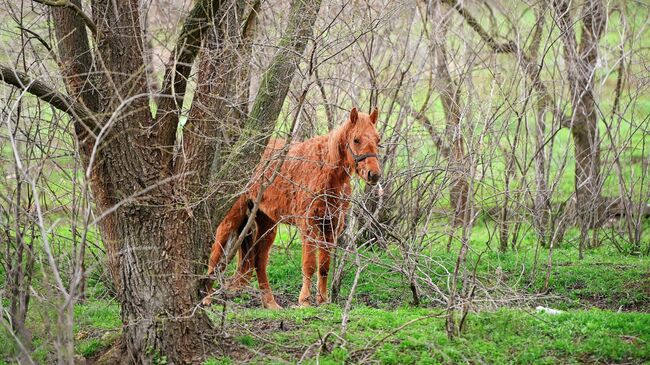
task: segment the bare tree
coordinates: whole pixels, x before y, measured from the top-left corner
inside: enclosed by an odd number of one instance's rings
[[[584,246],[588,238],[589,231],[599,219],[598,214],[601,203],[601,181],[600,140],[598,128],[599,115],[597,109],[597,104],[593,90],[596,66],[598,59],[598,44],[605,28],[606,16],[606,8],[601,0],[589,0],[584,3],[581,16],[582,22],[582,35],[579,45],[574,30],[574,20],[571,14],[571,8],[569,3],[565,1],[553,1],[553,6],[558,24],[562,33],[562,38],[564,45],[564,57],[567,64],[568,80],[571,93],[571,105],[573,112],[569,124],[574,139],[576,160],[575,175],[576,206],[581,230],[580,249],[580,258],[584,257]]]

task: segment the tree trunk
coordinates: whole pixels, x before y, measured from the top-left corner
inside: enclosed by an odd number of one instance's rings
[[[200,302],[200,278],[203,273],[214,226],[223,213],[215,207],[223,208],[255,166],[272,131],[318,14],[320,1],[294,0],[287,28],[255,101],[252,113],[246,117],[233,150],[243,155],[233,155],[224,160],[238,162],[218,166],[219,173],[211,176],[210,171],[223,125],[246,109],[233,111],[223,100],[234,93],[234,100],[246,99],[245,88],[232,87],[232,82],[245,83],[249,71],[232,72],[242,48],[250,52],[250,40],[242,41],[242,31],[249,38],[254,19],[250,17],[242,29],[240,20],[247,1],[198,0],[183,27],[175,54],[167,68],[157,116],[151,114],[138,2],[134,0],[117,2],[102,0],[92,0],[92,20],[83,21],[79,16],[81,1],[71,0],[77,9],[54,7],[52,11],[57,38],[58,59],[68,95],[58,93],[45,84],[7,67],[0,65],[0,80],[31,93],[72,117],[79,150],[96,205],[98,223],[107,254],[107,263],[121,307],[123,338],[111,353],[110,361],[130,363],[198,363],[211,352],[215,341],[205,341],[213,326],[203,311],[197,310]],[[178,121],[187,77],[201,44],[203,49],[197,89],[182,142],[177,140]],[[229,187],[217,201],[207,200],[209,182],[215,175],[219,187]],[[69,304],[66,321],[72,320],[73,299]],[[173,145],[184,152],[173,156]],[[92,47],[86,27],[92,28]]]
[[[463,224],[468,198],[468,184],[464,170],[465,158],[464,143],[461,131],[461,119],[462,115],[460,101],[460,88],[452,78],[448,66],[446,43],[446,34],[448,19],[448,15],[443,13],[440,1],[434,1],[432,21],[437,22],[432,31],[433,41],[433,49],[435,61],[435,70],[437,81],[437,87],[439,91],[445,116],[446,124],[445,136],[449,147],[449,156],[448,172],[450,179],[450,203],[453,209],[453,226],[459,226]]]
[[[600,169],[600,140],[598,128],[598,117],[596,103],[593,89],[598,52],[598,44],[605,26],[606,16],[605,7],[601,0],[588,0],[584,3],[582,11],[582,36],[578,47],[569,5],[566,1],[555,0],[553,4],[564,43],[564,56],[568,69],[568,77],[571,95],[573,114],[569,123],[574,141],[575,149],[575,177],[576,209],[581,232],[579,256],[583,257],[584,246],[588,239],[589,231],[599,219],[597,213],[601,204],[600,191],[601,184]]]
[[[135,208],[116,213],[121,229],[121,269],[123,288],[119,296],[122,306],[123,336],[129,356],[136,363],[148,363],[164,356],[173,363],[198,362],[204,355],[203,334],[208,334],[212,324],[202,311],[196,311],[200,299],[197,291],[196,268],[204,256],[205,242],[209,242],[210,236],[206,210],[200,208],[192,211],[193,217],[184,209],[176,210],[161,208],[148,210]]]
[[[14,220],[13,224],[3,219],[3,233],[0,240],[5,246],[3,251],[4,259],[0,261],[4,264],[6,297],[9,303],[7,314],[14,332],[19,340],[28,352],[31,348],[32,336],[26,325],[27,313],[31,296],[30,289],[34,271],[35,257],[34,249],[35,233],[34,225],[30,227],[29,221],[23,212],[29,211],[33,208],[32,203],[32,195],[28,188],[24,188],[22,180],[18,180],[12,195],[15,196],[15,204],[12,200],[9,208],[13,211],[6,211],[0,207],[0,213],[9,216]],[[28,363],[27,354],[21,352],[19,362]],[[15,165],[16,177],[20,177],[18,170]],[[27,197],[23,199],[23,190],[26,190]],[[20,221],[28,221],[23,223]]]
[[[177,202],[184,200],[161,171],[162,161],[155,134],[147,133],[154,125],[149,106],[137,2],[109,2],[95,1],[93,5],[93,19],[97,26],[97,71],[90,84],[96,88],[81,89],[79,78],[88,78],[91,60],[79,55],[90,54],[83,26],[68,9],[54,9],[59,46],[68,92],[100,116],[102,129],[98,143],[81,129],[76,128],[80,151],[86,167],[90,166],[90,183],[101,218],[99,224],[108,259],[107,263],[121,304],[123,331],[124,361],[131,363],[149,363],[166,360],[170,363],[197,363],[206,351],[201,337],[210,331],[211,323],[203,312],[195,311],[199,298],[197,275],[205,258],[206,244],[211,239],[207,208],[199,205],[192,210]],[[70,34],[80,36],[73,43],[69,42]]]

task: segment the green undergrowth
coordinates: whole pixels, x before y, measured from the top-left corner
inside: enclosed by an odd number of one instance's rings
[[[648,354],[650,323],[650,257],[623,254],[609,244],[587,249],[583,260],[579,260],[575,232],[568,232],[564,241],[553,250],[552,265],[547,289],[545,285],[549,249],[536,247],[534,234],[522,233],[521,242],[516,248],[500,254],[490,224],[480,223],[473,229],[467,261],[468,266],[490,292],[490,303],[482,292],[477,293],[474,311],[468,317],[464,334],[454,341],[447,341],[442,318],[421,319],[400,329],[408,321],[439,313],[444,306],[425,282],[419,282],[420,305],[414,306],[408,279],[396,264],[403,259],[400,248],[395,245],[360,249],[364,266],[353,298],[350,324],[344,341],[335,346],[336,336],[331,335],[326,349],[307,354],[310,362],[333,363],[356,362],[366,359],[381,363],[508,363],[594,363],[623,362],[640,363]],[[262,310],[256,291],[248,291],[229,302],[226,329],[246,351],[231,358],[214,358],[207,363],[214,364],[245,361],[262,362],[274,360],[297,361],[306,348],[331,332],[338,335],[341,329],[341,311],[349,295],[355,271],[348,257],[339,298],[333,305],[302,310],[288,309],[277,312]],[[75,352],[79,357],[92,358],[102,353],[121,335],[119,305],[110,297],[98,272],[90,271],[86,302],[75,306]],[[271,253],[269,279],[278,302],[287,309],[295,305],[301,285],[301,245],[291,229],[282,227]],[[52,361],[57,304],[32,299],[27,324],[33,336],[33,358],[40,363]],[[453,270],[459,246],[455,241],[448,253],[446,249],[447,240],[437,237],[425,243],[419,267],[445,293],[448,289],[448,271]],[[17,352],[13,339],[6,330],[0,328],[0,359],[11,359]],[[567,311],[561,316],[538,315],[530,311],[538,305]],[[216,306],[208,311],[219,324],[221,307]],[[369,346],[391,331],[397,333],[375,346]],[[33,288],[38,292],[45,290],[38,279]],[[271,356],[265,359],[254,352]],[[257,286],[255,278],[250,286]]]
[[[477,224],[472,233],[467,261],[468,266],[486,286],[497,286],[510,289],[514,292],[531,295],[542,294],[535,304],[550,305],[563,309],[582,309],[595,307],[603,309],[650,312],[650,257],[625,254],[618,251],[610,244],[604,243],[601,247],[587,249],[584,260],[578,260],[577,233],[574,229],[567,233],[566,239],[551,252],[546,248],[536,247],[536,235],[530,230],[521,234],[519,245],[513,250],[511,246],[505,254],[498,251],[498,243],[492,234],[494,227],[488,224]],[[360,250],[365,268],[360,278],[355,294],[355,304],[387,309],[409,304],[413,301],[409,278],[400,271],[404,257],[399,247],[392,245],[386,248],[366,248]],[[272,252],[269,267],[269,277],[272,289],[282,299],[294,305],[301,287],[301,252],[300,243],[296,238],[291,242],[292,230],[282,226]],[[449,272],[453,271],[459,247],[456,241],[447,253],[447,237],[430,240],[421,251],[423,256],[419,259],[420,276],[428,275],[443,291],[447,290]],[[354,278],[355,268],[349,257],[345,267],[340,297],[347,298]],[[423,305],[436,306],[435,300],[430,300],[432,293],[427,291],[426,283],[420,283]],[[550,275],[548,269],[549,257],[551,261]]]
[[[76,305],[74,309],[74,324],[75,354],[84,357],[91,357],[110,346],[119,336],[121,332],[121,322],[118,304],[113,300],[90,298],[85,303]],[[57,317],[53,308],[48,304],[35,301],[31,304],[26,326],[32,331],[33,340],[31,345],[33,358],[36,362],[45,364],[55,360],[53,350],[50,345],[56,333],[56,323],[51,322]],[[0,329],[0,365],[3,358],[8,359],[17,354],[18,349],[6,329]]]
[[[235,312],[228,318],[226,332],[235,337],[248,352],[238,353],[239,358],[228,357],[212,358],[206,364],[236,363],[242,359],[255,363],[297,362],[306,351],[309,355],[306,363],[336,364],[366,362],[389,364],[511,363],[515,364],[598,363],[642,363],[650,360],[650,316],[638,313],[619,313],[597,310],[565,312],[559,315],[540,314],[526,309],[503,309],[493,312],[472,313],[468,316],[461,336],[449,341],[444,328],[445,321],[440,310],[410,308],[404,307],[390,311],[359,306],[351,310],[346,334],[340,338],[342,311],[339,306],[329,305],[325,307],[276,311],[253,309]]]

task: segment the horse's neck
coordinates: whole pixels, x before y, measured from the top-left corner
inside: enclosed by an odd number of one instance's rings
[[[336,157],[330,163],[328,174],[328,188],[339,191],[344,190],[345,187],[350,185],[350,179],[351,175],[354,171],[354,166],[350,166],[347,156],[345,152],[344,139],[342,134],[338,133],[336,136],[338,137],[334,146],[330,145],[329,148],[335,148],[334,154]]]
[[[337,166],[330,169],[328,178],[328,184],[330,188],[341,188],[347,185],[350,185],[350,178],[352,171],[342,166]]]

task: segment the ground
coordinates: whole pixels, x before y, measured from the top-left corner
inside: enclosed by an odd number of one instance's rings
[[[640,364],[650,362],[650,258],[619,253],[609,245],[588,250],[585,260],[577,260],[577,249],[569,243],[556,248],[548,290],[543,290],[547,249],[540,250],[536,277],[531,277],[535,249],[524,244],[517,250],[502,254],[481,244],[484,232],[477,227],[472,243],[475,249],[469,259],[471,266],[477,262],[477,275],[485,281],[487,295],[478,295],[459,338],[450,341],[446,335],[443,309],[435,300],[435,296],[423,286],[420,306],[413,306],[411,292],[404,277],[388,265],[398,249],[362,251],[368,266],[362,273],[349,315],[349,324],[345,335],[341,335],[341,321],[355,271],[348,269],[342,287],[341,299],[336,303],[305,309],[293,308],[300,286],[300,247],[298,241],[291,241],[291,231],[283,227],[272,253],[269,275],[279,303],[287,308],[280,311],[261,310],[255,286],[236,295],[225,307],[218,305],[206,308],[216,327],[228,340],[218,353],[206,358],[205,364],[306,362],[311,363],[453,364],[458,363],[617,363]],[[75,306],[75,348],[79,358],[96,359],[119,337],[121,324],[118,306],[96,275],[91,277],[86,303]],[[35,360],[45,363],[51,361],[52,351],[43,341],[52,324],[44,319],[48,305],[35,300],[31,308],[29,325],[34,335]],[[446,253],[445,244],[433,243],[429,254],[444,266],[452,268],[455,252]],[[0,358],[8,358],[14,349],[5,331],[0,338]],[[562,314],[554,315],[536,311],[537,305],[560,310]],[[446,277],[440,276],[438,284],[445,285]],[[500,278],[492,276],[493,272],[501,272]]]

